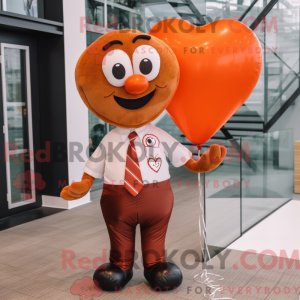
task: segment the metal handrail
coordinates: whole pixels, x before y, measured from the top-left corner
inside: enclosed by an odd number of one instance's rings
[[[254,0],[250,5],[245,11],[242,15],[242,16],[237,20],[241,22],[245,17],[248,13],[258,1],[259,0]]]
[[[297,78],[298,80],[299,75],[297,76],[295,76],[291,81],[283,90],[280,95],[276,98],[270,106],[269,108],[268,106],[268,111],[270,111],[270,110],[277,102],[287,90],[294,82]],[[283,84],[285,81],[288,77],[291,72],[289,72],[286,77],[284,81],[283,79]],[[296,65],[299,61],[299,57],[298,59],[295,64]]]

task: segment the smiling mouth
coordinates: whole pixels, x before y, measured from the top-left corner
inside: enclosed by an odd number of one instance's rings
[[[141,108],[147,104],[152,98],[153,97],[156,90],[155,88],[153,91],[146,95],[142,97],[135,99],[127,99],[116,96],[114,96],[115,101],[122,107],[126,109],[135,110]]]

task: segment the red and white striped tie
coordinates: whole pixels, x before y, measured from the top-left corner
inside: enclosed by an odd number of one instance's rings
[[[134,141],[138,135],[135,131],[134,131],[130,133],[128,137],[130,142],[128,148],[126,162],[125,176],[124,185],[127,190],[134,196],[136,196],[140,191],[143,187],[141,172],[138,160],[137,153],[135,148]]]

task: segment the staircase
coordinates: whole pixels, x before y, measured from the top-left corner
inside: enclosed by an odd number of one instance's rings
[[[299,36],[300,38],[299,26],[300,6],[295,7],[287,0],[269,0],[266,6],[263,6],[263,1],[254,0],[251,3],[246,0],[228,0],[224,1],[212,0],[206,1],[206,9],[209,16],[200,13],[195,11],[195,5],[189,0],[168,0],[168,2],[183,19],[188,16],[194,20],[194,24],[200,26],[215,19],[218,16],[224,18],[238,17],[241,21],[250,16],[256,16],[259,23],[265,16],[269,25],[272,18],[276,18],[278,31],[275,35],[271,32],[261,33],[259,28],[256,33],[261,43],[262,49],[267,49],[268,53],[263,55],[264,61],[261,75],[257,84],[254,90],[248,99],[243,105],[232,117],[211,139],[207,144],[209,144],[215,140],[220,140],[237,139],[241,137],[256,135],[268,131],[289,106],[293,104],[300,94],[299,57]],[[182,143],[186,145],[192,145],[174,123],[167,115],[156,124],[168,132]],[[254,22],[253,24],[248,24],[251,29],[255,30]]]
[[[204,18],[191,0],[167,0],[168,2],[182,19],[188,20],[195,25],[200,26],[207,24]]]
[[[256,111],[252,111],[248,109],[248,107],[244,104],[220,130],[211,138],[214,139],[231,139],[239,137],[243,137],[249,135],[253,135],[264,131],[264,123],[260,115]]]

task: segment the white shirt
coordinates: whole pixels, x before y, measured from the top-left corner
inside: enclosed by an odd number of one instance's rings
[[[178,167],[182,166],[192,157],[192,153],[175,139],[164,131],[152,125],[147,125],[140,128],[134,129],[115,128],[105,136],[84,167],[84,172],[95,178],[104,178],[104,182],[108,184],[124,185],[124,181],[127,153],[129,142],[128,135],[134,130],[138,135],[134,142],[138,157],[142,178],[144,183],[152,183],[164,181],[170,179],[169,167],[166,156],[174,166]]]

